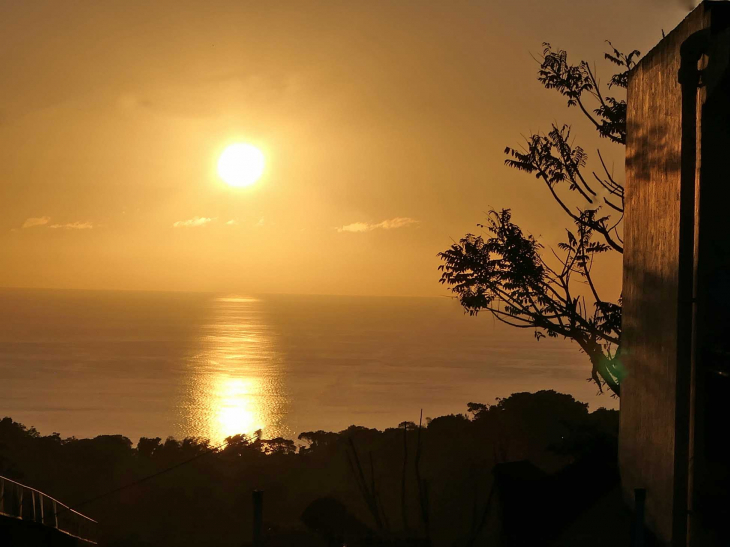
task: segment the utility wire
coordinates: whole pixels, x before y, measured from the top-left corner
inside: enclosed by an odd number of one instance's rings
[[[169,472],[209,454],[216,452],[221,448],[227,444],[227,441],[221,444],[207,450],[189,459],[157,472],[122,486],[88,499],[73,506],[67,509],[63,509],[56,514],[59,514],[67,510],[76,510],[84,506],[116,493],[135,486]]]

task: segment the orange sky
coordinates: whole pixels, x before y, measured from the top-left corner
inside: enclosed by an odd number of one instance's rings
[[[530,53],[539,54],[543,40],[596,62],[606,81],[611,68],[601,61],[605,38],[625,49],[648,50],[686,14],[686,3],[655,0],[516,0],[497,2],[493,0],[163,1],[32,1],[0,2],[0,286],[28,287],[407,295],[440,295],[437,253],[481,222],[487,207],[512,207],[515,221],[550,243],[562,234],[566,222],[536,179],[503,167],[503,147],[519,144],[521,134],[548,128],[551,122],[577,122],[574,132],[590,153],[598,143],[589,126],[564,108],[563,99],[540,88]],[[238,141],[253,143],[266,154],[266,175],[252,188],[231,189],[216,176],[215,161],[226,145]],[[615,260],[605,268],[603,284],[617,293],[621,264]],[[622,149],[603,143],[602,148],[622,168]]]

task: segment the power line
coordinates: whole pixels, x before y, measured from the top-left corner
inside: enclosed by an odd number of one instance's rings
[[[189,459],[157,472],[122,486],[88,499],[58,512],[59,514],[66,510],[76,510],[84,506],[116,493],[135,486],[169,472],[209,454],[217,451],[228,443],[223,441],[223,443],[207,450]]]

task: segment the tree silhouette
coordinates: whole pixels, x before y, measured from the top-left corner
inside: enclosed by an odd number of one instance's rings
[[[624,185],[616,180],[598,150],[600,171],[587,170],[588,155],[582,147],[573,144],[570,125],[553,125],[547,133],[537,133],[527,137],[521,149],[506,147],[506,165],[533,175],[544,184],[572,226],[566,230],[566,240],[548,254],[533,235],[527,235],[514,223],[509,209],[488,210],[486,223],[477,225],[488,231],[488,236],[468,234],[439,255],[442,261],[440,282],[450,287],[470,315],[486,310],[503,323],[516,327],[534,329],[536,338],[561,336],[575,341],[588,357],[592,367],[591,378],[602,392],[605,385],[618,397],[623,374],[620,362],[621,320],[621,301],[613,302],[601,297],[592,273],[596,255],[624,251],[621,226],[624,207]],[[602,138],[620,146],[626,143],[626,100],[604,95],[594,69],[585,60],[571,66],[565,50],[555,50],[545,42],[538,73],[540,84],[567,97],[567,107],[577,107],[591,123]],[[608,89],[628,87],[628,73],[641,53],[635,50],[625,55],[608,42],[611,50],[604,58],[620,68],[608,81]]]

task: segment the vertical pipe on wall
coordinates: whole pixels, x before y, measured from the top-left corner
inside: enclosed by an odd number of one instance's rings
[[[675,436],[674,495],[672,542],[675,547],[684,547],[689,543],[688,526],[689,510],[691,506],[691,492],[692,474],[689,467],[692,457],[690,451],[691,443],[692,381],[695,364],[695,327],[696,303],[695,292],[696,270],[695,251],[697,224],[696,212],[697,154],[697,99],[700,76],[698,65],[700,58],[708,51],[710,42],[710,29],[704,29],[693,34],[684,41],[680,49],[681,63],[678,78],[682,90],[681,123],[681,164],[677,298],[677,370],[675,420]]]

